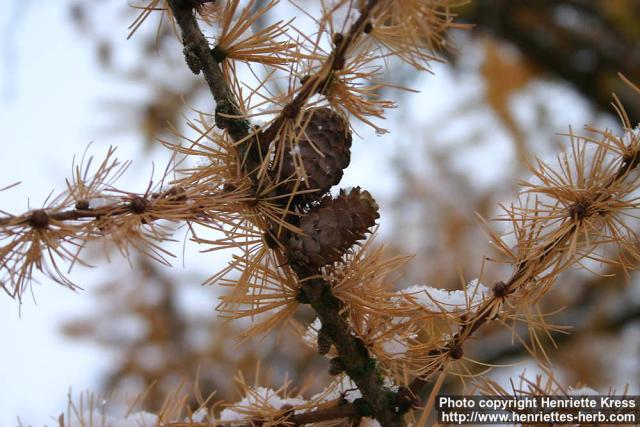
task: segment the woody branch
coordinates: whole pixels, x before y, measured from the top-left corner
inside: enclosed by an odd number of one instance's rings
[[[389,401],[389,391],[384,386],[375,360],[371,358],[367,349],[363,342],[353,334],[347,322],[340,314],[341,304],[332,294],[331,287],[326,281],[318,277],[319,272],[300,266],[293,266],[299,279],[304,298],[317,313],[325,329],[331,331],[330,336],[343,361],[345,370],[358,386],[369,405],[372,413],[384,426],[400,425],[402,412],[393,409],[400,407]],[[202,71],[216,103],[216,120],[219,126],[227,130],[232,137],[239,142],[239,157],[245,161],[245,172],[251,174],[260,164],[262,150],[249,132],[249,126],[242,116],[217,63],[213,56],[208,42],[199,27],[194,9],[198,5],[191,1],[170,0],[169,5],[181,31],[187,62],[193,54],[197,59],[197,65],[189,64],[193,72]],[[283,108],[280,114],[259,139],[268,142],[274,137],[283,121],[298,115],[306,102],[332,70],[341,69],[344,65],[346,51],[361,34],[377,1],[369,0],[358,18],[351,27],[347,35],[336,41],[335,48],[327,62],[316,75],[308,80],[295,98]]]

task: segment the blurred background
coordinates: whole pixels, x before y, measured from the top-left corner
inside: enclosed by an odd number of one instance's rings
[[[390,91],[383,95],[400,105],[387,113],[388,134],[378,136],[369,127],[357,125],[351,164],[341,186],[360,185],[372,192],[382,209],[379,243],[387,243],[394,254],[416,254],[399,280],[398,288],[419,283],[449,289],[460,289],[459,271],[467,281],[477,277],[484,256],[493,255],[486,236],[480,231],[474,212],[490,219],[499,214],[498,203],[513,200],[517,180],[529,177],[525,164],[537,156],[550,159],[560,150],[570,125],[578,133],[585,124],[621,131],[610,104],[612,91],[620,97],[633,123],[640,121],[640,99],[616,76],[619,71],[633,82],[640,83],[640,1],[475,0],[456,9],[461,21],[474,24],[470,30],[452,32],[442,63],[433,63],[433,76],[390,61],[388,79],[420,93]],[[309,383],[314,390],[329,382],[324,359],[303,347],[294,329],[286,328],[263,338],[240,342],[234,338],[247,324],[223,322],[214,311],[221,289],[200,284],[227,264],[228,254],[207,254],[185,239],[186,230],[179,228],[168,248],[177,255],[170,269],[136,254],[126,261],[117,253],[105,261],[101,248],[88,256],[96,268],[74,268],[71,278],[85,290],[74,293],[42,278],[20,305],[7,297],[0,298],[0,425],[52,425],[65,408],[68,392],[75,396],[83,390],[133,396],[152,386],[143,404],[149,410],[157,409],[168,394],[180,386],[193,391],[195,378],[203,396],[217,390],[216,399],[238,399],[233,377],[240,370],[250,382],[260,359],[262,376],[278,386],[287,375],[297,384]],[[186,133],[185,118],[194,117],[194,109],[212,111],[212,100],[202,80],[189,72],[171,26],[154,13],[129,41],[127,27],[139,12],[121,0],[6,0],[0,3],[0,116],[2,139],[0,188],[20,180],[22,185],[0,193],[0,209],[12,213],[42,206],[51,190],[63,191],[74,157],[87,152],[99,158],[113,144],[120,159],[134,161],[118,188],[143,192],[154,168],[162,170],[170,156],[157,139],[175,140],[170,125]],[[586,385],[604,393],[630,385],[630,392],[640,392],[640,282],[635,274],[626,283],[618,270],[615,275],[598,276],[580,270],[565,273],[540,308],[552,314],[548,322],[572,327],[571,334],[554,334],[558,348],[545,341],[544,346],[559,381],[566,386]],[[487,327],[466,349],[467,356],[495,366],[490,375],[502,382],[526,369],[531,376],[538,372],[535,362],[509,332]],[[299,14],[285,2],[254,24],[258,27]],[[495,267],[487,279],[499,279],[508,273]],[[312,29],[302,16],[294,24],[304,31]],[[444,389],[453,392],[461,385],[454,379]],[[313,318],[301,311],[298,321],[311,322]]]

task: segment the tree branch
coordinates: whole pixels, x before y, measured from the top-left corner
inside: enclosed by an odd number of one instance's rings
[[[534,261],[534,266],[544,262],[556,253],[555,249],[574,237],[575,233],[580,230],[575,221],[569,228],[541,248],[541,254],[538,258],[526,259],[518,263],[515,270],[507,282],[497,282],[493,289],[493,296],[482,303],[470,317],[469,321],[463,324],[447,345],[430,351],[428,355],[436,357],[448,354],[451,358],[443,358],[424,374],[414,379],[409,388],[415,395],[419,395],[422,388],[429,382],[428,377],[438,370],[444,368],[449,359],[460,359],[463,355],[462,346],[479,328],[492,319],[488,315],[497,304],[501,304],[519,288],[528,283],[527,276],[530,271],[532,261]],[[640,161],[640,152],[632,155],[624,154],[618,170],[613,173],[593,198],[599,199],[607,188],[613,187],[628,176],[631,171],[637,168]],[[568,217],[572,216],[569,209]]]
[[[333,71],[343,69],[345,65],[348,49],[352,47],[364,30],[374,8],[378,4],[379,0],[369,0],[357,20],[352,24],[348,31],[346,36],[334,34],[334,48],[324,64],[320,68],[317,73],[306,79],[301,89],[292,100],[285,105],[278,116],[266,130],[262,132],[262,139],[269,141],[273,140],[286,120],[296,116],[300,112],[302,108],[315,93],[322,90],[326,84],[330,81],[330,76]]]
[[[354,404],[349,403],[342,405],[329,408],[319,409],[314,411],[287,416],[283,416],[281,423],[271,423],[272,426],[292,427],[344,418],[350,418],[359,416],[358,410]],[[252,427],[261,425],[268,421],[274,421],[256,417],[247,424],[226,424],[223,422],[219,424],[215,424],[217,427],[228,427],[232,426],[239,427]],[[206,423],[181,422],[166,424],[166,427],[210,427],[214,424]]]
[[[51,211],[47,209],[37,209],[19,215],[0,217],[0,227],[13,225],[18,226],[31,224],[34,220],[34,216],[40,216],[45,215],[47,219],[62,222],[68,222],[89,219],[95,220],[132,214],[139,214],[152,211],[151,221],[163,219],[168,220],[180,220],[184,217],[196,218],[201,214],[205,214],[207,210],[211,210],[211,206],[203,202],[209,198],[211,202],[220,201],[220,194],[198,194],[198,203],[194,203],[193,206],[181,207],[179,218],[175,217],[178,212],[174,210],[168,212],[166,216],[162,215],[163,209],[154,209],[156,203],[178,202],[182,205],[187,196],[180,187],[172,187],[165,191],[142,196],[134,195],[121,197],[116,202],[95,208],[91,208],[88,203],[86,207],[77,206],[76,208],[58,211]],[[218,210],[222,210],[221,206],[217,206]],[[239,198],[238,202],[246,201]]]
[[[346,320],[340,315],[341,303],[332,293],[330,284],[317,276],[319,272],[293,266],[297,275],[307,302],[313,307],[336,347],[344,364],[345,370],[357,385],[370,407],[371,414],[384,426],[402,425],[402,411],[393,409],[395,395],[384,387],[383,381],[375,360],[370,357],[367,349],[363,342],[353,334]],[[181,30],[187,63],[194,72],[202,71],[217,105],[216,111],[232,117],[220,123],[236,141],[240,142],[239,147],[251,145],[258,149],[250,149],[248,160],[251,167],[244,169],[248,174],[257,167],[260,156],[259,147],[249,141],[249,124],[242,119],[231,92],[211,52],[208,42],[199,27],[194,12],[194,1],[180,0],[169,0],[169,4],[177,23]],[[304,84],[302,89],[283,109],[277,118],[259,140],[269,143],[274,139],[283,121],[296,116],[318,87],[333,70],[343,68],[347,51],[352,46],[364,29],[378,0],[369,0],[359,16],[346,35],[336,40],[335,47],[331,55],[318,73]],[[248,150],[244,148],[240,150],[240,155]]]
[[[316,312],[322,324],[322,329],[331,339],[339,354],[346,372],[355,383],[370,406],[371,414],[384,426],[402,425],[401,415],[405,412],[400,409],[400,405],[395,406],[396,393],[391,392],[384,387],[383,380],[375,359],[371,358],[367,348],[361,339],[354,335],[346,320],[340,313],[342,306],[341,302],[333,295],[330,284],[310,271],[303,271],[297,269],[298,276],[301,278],[302,294]],[[361,415],[371,415],[365,413]]]
[[[181,30],[185,59],[191,70],[196,74],[202,73],[216,104],[216,125],[221,128],[227,130],[232,138],[238,142],[245,141],[238,145],[239,158],[245,160],[245,168],[249,171],[253,170],[261,163],[257,143],[251,135],[249,122],[243,118],[243,114],[240,110],[237,101],[223,75],[219,65],[212,54],[209,43],[199,27],[195,14],[195,7],[205,2],[189,0],[169,0],[168,3],[176,22]]]

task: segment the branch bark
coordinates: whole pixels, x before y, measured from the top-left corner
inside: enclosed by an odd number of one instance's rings
[[[258,142],[252,136],[249,123],[243,116],[234,95],[224,77],[221,69],[211,52],[209,43],[200,28],[195,15],[195,7],[205,2],[189,0],[169,0],[168,4],[176,22],[181,31],[185,59],[190,69],[196,74],[202,73],[216,104],[216,126],[226,130],[235,141],[244,143],[238,145],[239,158],[244,160],[245,169],[252,172],[260,163]]]
[[[304,295],[317,314],[332,340],[344,363],[345,370],[357,385],[369,406],[364,412],[368,411],[384,426],[403,426],[402,417],[403,413],[394,402],[396,395],[385,387],[375,359],[371,358],[367,349],[363,342],[353,334],[345,318],[340,314],[341,303],[332,293],[330,284],[318,277],[318,271],[310,271],[294,266]],[[209,44],[199,27],[195,14],[193,1],[183,0],[169,0],[169,5],[182,34],[186,60],[193,72],[201,71],[217,104],[217,124],[227,130],[233,139],[237,141],[241,158],[246,158],[249,167],[244,170],[248,175],[259,166],[260,157],[260,148],[249,133],[249,124],[244,120],[218,64],[212,55]],[[298,114],[304,105],[315,92],[315,88],[324,81],[331,71],[344,67],[345,57],[348,50],[361,34],[378,0],[369,0],[346,35],[337,42],[333,52],[318,73],[307,81],[300,92],[285,106],[277,118],[259,139],[268,143],[274,139],[283,121]],[[224,114],[225,119],[218,122],[220,114]]]
[[[148,196],[136,196],[122,197],[116,202],[95,208],[90,208],[87,200],[87,207],[78,207],[71,209],[50,212],[46,209],[37,209],[20,215],[0,217],[0,226],[20,225],[29,224],[34,215],[46,215],[48,219],[61,222],[68,222],[89,219],[96,220],[136,213],[153,212],[152,221],[161,219],[176,220],[173,216],[176,212],[169,212],[165,218],[162,214],[162,210],[154,209],[154,203],[173,200],[179,201],[181,197],[185,197],[182,193],[182,189],[178,187],[172,187],[168,190],[158,193],[153,193]],[[206,210],[196,204],[189,208],[189,216],[195,218],[202,214],[206,214]],[[210,197],[213,202],[219,196],[215,194],[198,196],[202,199]],[[143,212],[136,211],[143,208]],[[188,212],[183,212],[183,217]]]

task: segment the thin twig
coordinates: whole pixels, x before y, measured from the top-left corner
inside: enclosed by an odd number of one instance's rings
[[[296,116],[300,112],[302,108],[316,92],[328,83],[330,74],[335,70],[339,70],[343,69],[346,61],[345,57],[349,48],[351,48],[363,31],[370,18],[372,11],[380,0],[369,0],[356,21],[351,26],[346,36],[339,38],[327,60],[314,75],[308,78],[301,89],[294,98],[285,105],[278,116],[271,124],[268,128],[261,133],[261,139],[268,141],[273,140],[286,120]]]
[[[517,264],[516,269],[508,280],[499,295],[495,294],[478,307],[470,318],[471,320],[463,324],[458,331],[445,346],[430,351],[428,355],[437,357],[457,350],[461,355],[462,346],[479,328],[492,319],[489,315],[491,308],[501,301],[503,302],[519,288],[529,282],[522,279],[528,275],[531,260],[527,259]],[[631,171],[639,165],[640,153],[637,153],[633,156],[628,158],[624,156],[618,170],[605,183],[603,187],[594,198],[597,199],[606,189],[611,187],[627,177]],[[538,265],[555,253],[554,249],[561,246],[573,237],[575,232],[579,229],[575,222],[564,232],[541,248],[541,255],[533,259]],[[438,370],[443,369],[448,359],[442,359],[441,363],[436,364],[428,371],[413,380],[409,388],[415,395],[419,395],[421,391],[429,382],[429,376]]]
[[[335,407],[320,409],[310,412],[291,415],[287,417],[283,417],[281,423],[277,424],[269,424],[273,426],[292,427],[344,418],[350,418],[359,416],[358,411],[355,405],[350,403]],[[223,422],[219,424],[214,424],[218,427],[225,427],[229,426],[240,427],[252,427],[260,425],[266,421],[260,418],[255,418],[247,424],[226,424]],[[179,422],[181,423],[174,423],[166,424],[166,427],[211,427],[213,424],[207,423]]]
[[[140,196],[133,197],[122,197],[116,202],[95,208],[88,208],[84,209],[78,208],[70,209],[59,211],[50,211],[47,209],[38,209],[17,215],[0,217],[0,226],[17,225],[29,224],[32,213],[38,211],[42,211],[46,213],[49,219],[60,222],[73,221],[77,221],[85,219],[103,220],[107,218],[114,218],[123,215],[131,214],[133,212],[131,202]],[[154,202],[177,200],[181,195],[180,191],[184,191],[179,187],[171,187],[169,190],[158,193],[152,193],[148,198],[140,197],[150,204],[144,208],[148,211],[153,211],[154,214],[150,220],[171,219],[171,215],[167,215],[167,219],[161,216],[161,211],[153,210],[153,206]],[[198,203],[191,206],[189,211],[194,218],[201,214],[205,214],[207,210],[201,206],[206,205],[205,200],[209,198],[213,201],[219,198],[220,194],[198,194]],[[218,206],[216,210],[221,211],[221,206]],[[233,208],[229,206],[230,212]],[[246,200],[237,200],[241,202]]]

